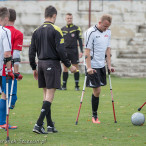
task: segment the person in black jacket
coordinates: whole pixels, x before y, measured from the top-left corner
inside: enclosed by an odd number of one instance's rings
[[[83,54],[83,48],[82,39],[82,35],[80,27],[77,26],[73,24],[73,17],[71,13],[67,13],[66,15],[66,19],[67,25],[62,28],[63,36],[64,34],[65,47],[67,51],[67,56],[68,54],[69,59],[73,65],[77,68],[77,70],[79,69],[78,65],[79,61],[79,57],[81,58]],[[63,67],[63,83],[62,90],[66,90],[68,88],[66,87],[68,76],[68,69],[64,64]],[[75,85],[75,89],[78,90],[79,90],[79,72],[75,72],[77,73],[74,73]],[[80,51],[80,55],[78,52],[78,43],[79,41]]]
[[[56,89],[60,88],[61,84],[60,78],[61,74],[61,68],[60,61],[62,61],[67,68],[69,68],[72,73],[77,72],[76,67],[72,66],[67,56],[64,45],[64,40],[63,35],[61,29],[57,26],[54,25],[56,19],[57,13],[57,12],[56,8],[52,6],[48,6],[45,10],[45,20],[44,24],[43,24],[34,31],[32,36],[31,43],[29,50],[29,56],[30,66],[32,67],[34,78],[39,81],[38,82],[39,88],[43,88],[44,97],[43,102],[43,104],[40,115],[33,129],[33,132],[40,134],[54,133],[57,132],[52,121],[51,116],[51,104],[53,100]],[[44,121],[43,123],[45,116],[47,120],[47,132],[45,132],[45,130],[43,126]],[[37,72],[36,65],[37,67],[35,60],[36,55],[37,53],[38,61],[38,70]]]

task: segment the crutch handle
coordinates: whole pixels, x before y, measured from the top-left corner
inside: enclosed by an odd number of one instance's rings
[[[85,65],[85,76],[87,76],[87,69]]]
[[[108,68],[108,64],[107,67],[108,75],[110,75],[110,70]]]
[[[108,75],[110,75],[110,71],[107,66],[108,71]]]

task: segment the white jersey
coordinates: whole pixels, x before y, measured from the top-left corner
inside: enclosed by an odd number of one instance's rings
[[[110,47],[110,45],[111,31],[109,29],[103,32],[102,32],[95,26],[91,27],[85,32],[85,48],[90,49],[91,63],[91,67],[94,68],[103,68],[105,65],[105,54],[108,47]]]
[[[4,52],[9,51],[11,51],[11,33],[9,29],[5,28],[2,26],[0,26],[0,77],[2,75],[3,63],[4,56]]]

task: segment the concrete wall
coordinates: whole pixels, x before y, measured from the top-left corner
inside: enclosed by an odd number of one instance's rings
[[[146,1],[104,1],[103,4],[103,9],[102,7],[102,3],[100,2],[93,2],[91,7],[95,10],[104,10],[100,12],[92,12],[91,25],[96,25],[101,15],[107,13],[111,14],[113,17],[113,21],[111,26],[112,36],[111,43],[113,56],[112,59],[113,62],[117,55],[120,50],[125,50],[127,49],[127,45],[130,39],[134,37],[138,31],[140,25],[146,25]],[[88,28],[88,12],[84,12],[78,11],[77,6],[77,1],[61,1],[63,0],[58,1],[54,1],[48,0],[50,1],[10,1],[0,2],[0,6],[5,6],[9,8],[13,8],[17,10],[17,15],[16,28],[20,29],[24,34],[25,36],[24,44],[29,44],[31,34],[36,27],[40,25],[44,22],[44,10],[46,6],[51,5],[55,6],[57,8],[58,12],[57,20],[56,21],[56,25],[60,26],[61,27],[65,25],[65,20],[64,18],[66,13],[69,12],[73,13],[74,20],[74,24],[80,26],[83,32]],[[22,56],[22,60],[24,61],[28,61],[27,54],[28,48],[23,48]],[[80,9],[88,9],[88,2],[81,2],[80,5]],[[25,72],[30,72],[27,68]]]

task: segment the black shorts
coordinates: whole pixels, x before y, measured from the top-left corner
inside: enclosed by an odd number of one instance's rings
[[[61,86],[61,66],[59,61],[53,60],[39,60],[38,65],[38,82],[39,88],[45,88],[50,89],[54,88],[59,89]]]
[[[105,86],[107,84],[106,79],[106,71],[105,67],[101,68],[97,68],[99,69],[95,68],[94,68],[96,71],[96,73],[92,74],[88,74],[87,72],[87,77],[86,86],[89,87],[93,88],[97,88],[101,86]]]
[[[77,48],[73,48],[75,49],[67,49],[66,48],[68,57],[72,64],[78,64],[79,62],[79,56]]]

